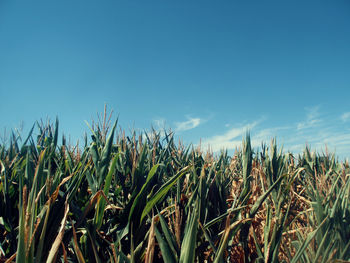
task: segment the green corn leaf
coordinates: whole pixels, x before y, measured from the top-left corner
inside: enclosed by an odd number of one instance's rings
[[[159,164],[156,165],[154,165],[148,174],[146,181],[142,187],[140,191],[137,195],[134,201],[130,210],[129,217],[128,219],[130,223],[130,221],[133,215],[135,209],[138,205],[140,201],[145,199],[147,195],[147,190],[149,186],[151,180],[156,173],[157,170],[159,166]],[[141,223],[143,219],[143,216],[140,221]]]
[[[204,235],[206,240],[208,241],[210,246],[214,253],[216,253],[216,251],[217,251],[213,241],[209,235],[208,231],[205,228],[200,222],[198,222],[201,229]]]
[[[195,258],[195,253],[197,238],[198,222],[199,216],[198,212],[198,208],[196,207],[192,213],[190,213],[188,221],[189,221],[185,228],[184,238],[181,246],[180,259],[179,263],[193,263]]]
[[[256,248],[257,251],[256,251],[258,255],[258,259],[256,260],[262,259],[263,261],[264,257],[263,251],[260,245],[256,234],[255,231],[252,231],[253,236],[254,240],[254,241]]]
[[[261,196],[258,199],[254,204],[249,213],[249,217],[252,218],[253,218],[259,209],[262,204],[275,187],[277,187],[277,186],[284,177],[282,176],[280,177],[279,177],[273,185],[269,188],[267,192],[266,192]]]
[[[29,132],[29,133],[22,146],[21,150],[22,154],[25,148],[27,143],[31,137],[35,127],[35,125],[34,123],[32,127]]]
[[[97,144],[100,145],[101,143],[99,139],[99,137],[92,128],[86,120],[85,122],[86,124],[90,130],[93,135],[93,136],[95,139]]]
[[[232,208],[228,209],[225,213],[213,219],[209,222],[204,225],[204,228],[207,229],[214,225],[215,224],[220,222],[230,214],[237,213],[243,209],[247,207],[247,205],[243,206],[237,207],[236,208]]]
[[[171,188],[176,182],[176,181],[186,173],[187,173],[190,167],[188,166],[184,168],[180,170],[180,171],[164,184],[161,187],[147,203],[142,213],[140,222],[142,222],[143,218],[148,214],[157,203],[163,199]]]
[[[19,226],[18,245],[17,250],[16,263],[21,263],[26,262],[26,251],[25,228],[26,209],[23,204],[22,202],[20,207]],[[25,190],[20,189],[20,195],[22,195],[22,194]],[[19,199],[23,200],[22,198]]]
[[[51,203],[49,200],[45,207],[45,211],[42,212],[45,212],[45,217],[42,230],[41,231],[40,236],[39,243],[37,247],[37,252],[35,258],[37,262],[41,262],[41,260],[44,244],[46,233],[48,221],[50,213],[50,209]]]
[[[163,238],[157,227],[155,227],[155,231],[157,242],[158,240],[159,247],[162,253],[162,255],[164,262],[175,263],[177,262],[175,258],[175,254],[173,253],[169,243],[168,243],[166,239]]]
[[[102,224],[104,212],[106,205],[106,201],[104,198],[100,198],[96,205],[97,207],[95,215],[94,225],[95,224],[97,230],[100,229],[100,228]],[[106,180],[104,185],[104,189],[103,191],[106,197],[108,197],[108,194],[110,187],[112,179],[112,177],[115,171],[115,167],[118,159],[118,156],[119,155],[115,156],[112,162],[111,166],[107,175]]]
[[[91,153],[92,159],[97,170],[99,170],[100,165],[99,161],[100,157],[99,155],[98,148],[97,144],[94,142],[93,142],[90,147],[90,151]]]
[[[232,230],[235,229],[241,225],[251,220],[252,219],[243,219],[235,222],[230,225],[230,219],[228,215],[226,222],[226,226],[222,237],[220,241],[219,245],[217,249],[217,253],[215,255],[214,262],[212,263],[220,263],[225,261],[223,261],[223,257],[225,250],[226,250],[230,235]]]
[[[169,229],[167,224],[162,214],[158,213],[159,219],[161,226],[161,228],[164,234],[166,240],[176,260],[177,260],[177,257],[179,249],[178,247],[174,236]]]
[[[330,238],[329,237],[328,235],[329,229],[329,227],[328,227],[325,234],[324,233],[324,237],[323,237],[321,242],[318,247],[316,254],[314,258],[313,263],[315,263],[319,262],[318,259],[321,255],[325,252],[324,245],[326,241],[326,239]]]
[[[117,124],[117,121],[116,121],[113,126],[111,131],[107,139],[106,144],[101,154],[101,161],[100,166],[102,167],[98,167],[101,169],[99,174],[100,178],[104,179],[106,173],[109,165],[109,160],[110,162],[112,148],[114,132]]]
[[[53,139],[53,148],[55,149],[57,145],[58,137],[59,122],[57,116],[56,118],[55,129]]]
[[[325,223],[327,218],[317,227],[317,229],[308,234],[306,238],[303,242],[299,247],[295,255],[291,261],[291,263],[297,263],[298,261],[304,253],[307,248],[309,244],[315,236],[319,230],[320,230],[322,225]]]

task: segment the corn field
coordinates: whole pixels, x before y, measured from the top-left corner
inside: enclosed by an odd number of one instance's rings
[[[129,136],[108,121],[91,125],[91,140],[86,138],[81,147],[68,145],[64,137],[59,141],[57,120],[53,123],[35,125],[25,139],[13,132],[7,144],[0,144],[0,262],[164,262],[168,263],[183,262],[346,262],[350,261],[350,194],[349,163],[338,161],[334,155],[313,153],[307,148],[298,156],[281,151],[273,139],[270,145],[263,144],[260,150],[252,149],[249,133],[244,138],[241,147],[231,157],[224,150],[219,154],[204,152],[197,148],[174,142],[174,136],[170,132],[163,135],[156,131],[140,134],[133,133]]]

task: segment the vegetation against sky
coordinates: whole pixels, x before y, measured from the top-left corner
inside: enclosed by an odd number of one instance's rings
[[[175,143],[173,135],[165,133],[162,138],[158,132],[127,135],[108,119],[106,113],[102,121],[91,125],[91,141],[86,138],[83,149],[67,144],[65,138],[59,143],[58,122],[38,125],[26,139],[13,132],[9,145],[0,145],[0,212],[0,260],[8,262],[194,262],[327,262],[344,262],[350,260],[350,194],[349,163],[337,161],[334,155],[312,153],[306,148],[302,155],[297,156],[281,151],[274,140],[259,151],[252,150],[250,135],[246,135],[240,148],[232,157],[223,152],[217,155]]]

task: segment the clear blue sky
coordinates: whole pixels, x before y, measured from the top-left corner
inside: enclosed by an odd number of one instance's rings
[[[225,147],[230,150],[239,145],[244,131],[250,128],[255,147],[275,136],[286,150],[300,151],[307,142],[314,148],[321,149],[327,144],[330,150],[336,150],[340,156],[350,156],[350,1],[226,1],[118,0],[90,1],[84,0],[34,1],[0,0],[0,128],[14,129],[23,120],[25,129],[29,129],[35,120],[59,117],[61,125],[60,131],[78,140],[86,129],[85,120],[89,121],[102,111],[105,103],[119,115],[120,125],[125,129],[148,130],[152,125],[156,128],[171,128],[187,143],[210,145],[215,150]]]

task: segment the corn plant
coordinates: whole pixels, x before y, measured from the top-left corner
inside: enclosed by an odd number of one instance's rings
[[[7,144],[0,144],[0,262],[202,262],[324,262],[337,261],[342,262],[350,260],[350,207],[349,200],[350,184],[349,180],[350,168],[348,162],[339,162],[334,155],[311,153],[307,147],[303,154],[298,156],[279,150],[275,139],[269,147],[263,144],[261,150],[252,148],[249,133],[244,139],[241,147],[230,157],[225,150],[217,154],[202,151],[190,145],[175,144],[173,132],[162,133],[155,131],[139,134],[132,132],[128,135],[112,122],[105,110],[99,121],[90,125],[91,140],[85,137],[83,146],[67,144],[65,137],[60,141],[58,120],[54,123],[36,123],[24,140],[18,132],[12,133]]]

